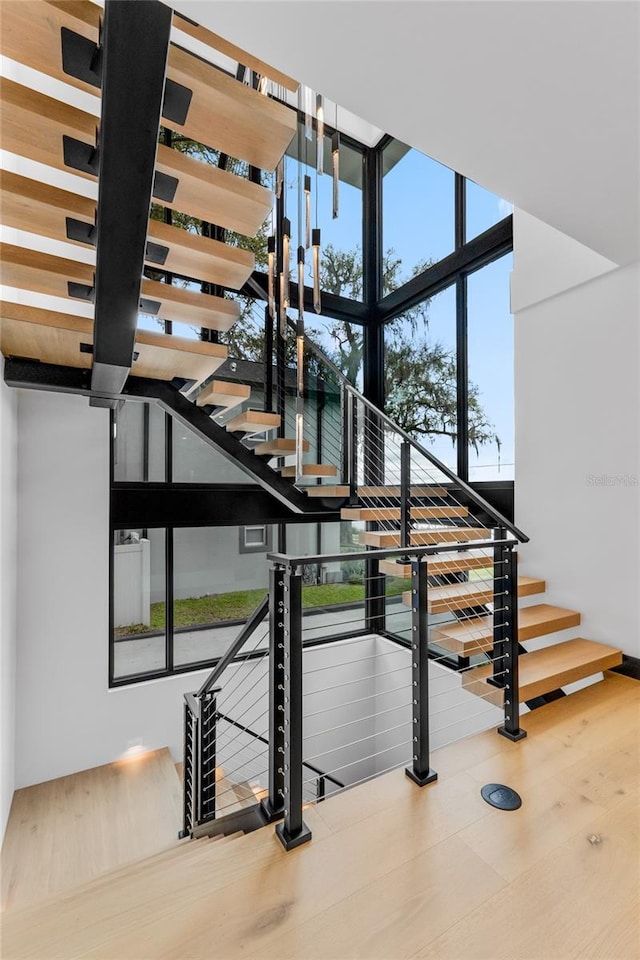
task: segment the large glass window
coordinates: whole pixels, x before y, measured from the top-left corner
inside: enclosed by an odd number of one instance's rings
[[[453,171],[418,151],[393,139],[383,151],[383,293],[387,293],[399,287],[414,275],[454,251],[454,175]]]
[[[514,480],[514,329],[509,300],[509,276],[513,259],[511,254],[498,260],[469,276],[467,283],[467,305],[469,389],[469,480]]]
[[[449,467],[456,470],[457,428],[456,314],[456,286],[452,286],[404,313],[385,326],[385,412],[401,427]]]
[[[165,413],[155,404],[130,401],[122,404],[115,416],[114,461],[114,480],[121,482],[161,482],[165,480],[165,457],[164,453],[165,431]]]
[[[112,658],[114,679],[147,675],[165,671],[167,667],[165,634],[166,620],[165,529],[137,530],[115,530],[113,544],[113,635]]]
[[[466,195],[466,241],[473,239],[512,213],[513,209],[512,205],[508,202],[475,183],[474,181],[467,179],[465,183]]]

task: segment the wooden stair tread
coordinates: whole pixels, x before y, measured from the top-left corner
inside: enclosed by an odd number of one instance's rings
[[[220,344],[182,338],[139,329],[136,334],[135,349],[139,357],[133,361],[131,376],[170,380],[177,377],[200,382],[208,378],[227,359],[227,348]]]
[[[475,539],[489,540],[492,532],[486,528],[464,527],[442,527],[427,531],[413,531],[411,535],[411,546],[418,546],[434,545],[438,543],[453,542],[462,542]],[[401,546],[401,531],[366,531],[359,534],[359,542],[363,545],[381,548]]]
[[[188,137],[266,170],[273,170],[288,146],[295,132],[295,113],[276,101],[261,95],[243,83],[172,43],[168,54],[167,77],[191,90],[192,97],[184,125],[163,117],[163,124]],[[97,88],[71,78],[62,71],[60,29],[64,26],[97,43],[101,8],[91,3],[57,4],[25,4],[5,1],[2,22],[2,53],[21,63],[98,96],[100,92]]]
[[[196,399],[196,405],[201,406],[211,405],[229,409],[250,399],[251,387],[242,383],[219,380],[213,380],[198,393]]]
[[[474,652],[491,649],[493,645],[493,616],[485,616],[471,619],[440,627],[431,634],[434,642],[459,655],[468,655]],[[579,612],[547,604],[538,604],[519,608],[518,618],[518,636],[521,643],[534,638],[553,633],[579,625],[582,617]]]
[[[248,67],[263,76],[294,93],[298,90],[299,84],[296,80],[225,39],[206,28],[183,17],[176,11],[174,11],[174,27],[230,58]]]
[[[255,235],[271,209],[273,194],[260,185],[183,154],[163,144],[158,144],[156,170],[179,180],[173,201],[163,201],[163,205],[190,215],[205,219],[248,236]],[[0,78],[0,136],[4,149],[55,168],[94,181],[98,179],[93,173],[69,168],[64,163],[62,136],[67,135],[86,143],[95,144],[98,117],[5,78]]]
[[[191,102],[184,125],[177,124],[163,117],[164,125],[188,137],[236,158],[246,161],[262,170],[273,171],[289,145],[296,131],[296,113],[285,106],[257,92],[177,46],[171,43],[168,59],[167,77],[193,91]]]
[[[561,687],[618,665],[622,662],[622,653],[618,648],[581,638],[575,638],[519,656],[519,696],[520,702],[536,698]],[[497,703],[502,704],[502,691],[492,687],[486,682],[492,671],[492,664],[487,664],[469,671],[465,676],[464,686],[472,692],[477,692],[481,688],[495,692],[498,696]]]
[[[248,410],[243,413],[239,414],[225,424],[226,430],[230,432],[261,433],[267,430],[275,429],[280,426],[281,418],[279,415],[262,411]]]
[[[400,498],[401,494],[401,487],[396,485],[383,485],[379,486],[371,485],[362,485],[357,488],[357,493],[360,498]],[[419,486],[411,485],[411,497],[420,498],[431,498],[440,499],[448,496],[448,491],[445,487],[427,485]]]
[[[343,485],[317,485],[304,488],[308,497],[342,498],[350,496],[350,490],[349,486]]]
[[[332,464],[303,464],[302,469],[302,476],[316,478],[329,477],[333,477],[337,476],[337,467]],[[296,466],[285,466],[279,471],[283,477],[291,478],[296,476]]]
[[[401,507],[380,507],[346,507],[341,509],[341,519],[357,521],[401,520]],[[426,507],[412,506],[410,511],[411,519],[416,520],[443,519],[448,518],[459,518],[468,516],[469,512],[468,508],[457,506],[444,506]]]
[[[96,205],[94,201],[59,188],[6,171],[0,171],[0,214],[3,225],[24,230],[77,246],[83,250],[93,249],[91,244],[73,240],[67,236],[67,217],[78,220],[91,226],[94,222]],[[168,250],[166,258],[161,266],[146,257],[145,262],[152,267],[159,266],[163,269],[200,280],[237,288],[244,284],[253,270],[255,259],[252,253],[187,231],[156,220],[149,220],[148,238]],[[208,327],[225,333],[237,321],[240,311],[238,303],[221,297],[212,298],[210,317],[206,317]],[[193,322],[188,316],[176,316],[172,319]]]
[[[5,302],[0,305],[0,349],[3,355],[31,358],[41,362],[83,369],[91,368],[93,360],[92,353],[81,351],[81,345],[93,346],[93,320]]]
[[[468,571],[472,569],[491,569],[493,565],[493,556],[484,551],[467,551],[463,553],[454,553],[431,556],[427,558],[428,571],[431,576]],[[379,565],[380,573],[401,578],[409,578],[411,574],[411,563],[400,563],[393,560],[380,560]]]
[[[95,272],[93,265],[28,249],[20,246],[1,243],[0,248],[0,282],[9,286],[72,300],[69,293],[68,282],[74,282],[93,288]],[[206,327],[216,323],[214,316],[219,315],[220,298],[143,278],[141,286],[141,296],[160,304],[156,315],[159,319],[176,320]]]
[[[296,440],[292,438],[278,438],[260,443],[254,448],[254,452],[258,455],[277,456],[287,456],[296,452]],[[303,443],[303,449],[307,452],[310,448],[309,442],[305,440]]]
[[[487,582],[469,581],[471,582],[449,584],[437,587],[430,587],[428,591],[428,609],[430,613],[442,613],[458,609],[488,604],[493,602],[494,589],[492,581]],[[546,587],[545,581],[535,578],[522,576],[518,578],[518,596],[523,597],[545,592]],[[402,594],[403,604],[411,606],[411,591]]]

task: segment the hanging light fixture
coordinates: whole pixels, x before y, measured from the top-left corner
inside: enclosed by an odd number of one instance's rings
[[[257,89],[259,94],[266,96],[270,93],[270,82],[266,76],[260,76]]]
[[[281,199],[284,180],[284,155],[278,163],[276,167],[276,175],[275,194],[277,199]]]
[[[291,227],[289,219],[285,217],[282,222],[282,262],[281,285],[281,332],[284,337],[286,330],[286,310],[290,304],[290,283],[289,279],[290,265],[290,247]]]
[[[312,247],[313,269],[313,303],[315,312],[319,314],[321,310],[320,275],[320,254],[321,232],[319,228],[314,228],[312,232]]]
[[[322,94],[317,94],[316,103],[317,137],[317,161],[316,166],[318,175],[322,175],[324,171],[324,103]]]
[[[297,259],[298,269],[298,275],[297,279],[298,283],[298,319],[299,323],[302,323],[304,319],[304,307],[305,253],[304,247],[301,244],[298,248],[298,255]]]
[[[275,315],[275,262],[276,244],[274,236],[270,236],[267,243],[268,261],[268,301],[269,314],[272,320]]]
[[[337,218],[339,214],[339,165],[340,137],[339,133],[336,129],[332,137],[332,166],[333,188],[333,219]]]
[[[305,174],[304,181],[305,209],[305,249],[309,249],[311,242],[311,177]]]
[[[304,85],[301,85],[301,93],[304,103],[304,118],[305,138],[311,142],[313,134],[312,105],[312,90]]]

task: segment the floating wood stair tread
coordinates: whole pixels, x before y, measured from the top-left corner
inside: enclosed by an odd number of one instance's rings
[[[192,91],[192,98],[184,125],[165,118],[162,123],[188,137],[266,170],[273,170],[295,134],[296,112],[264,96],[179,47],[171,43],[167,66],[167,77]],[[99,94],[98,89],[69,77],[62,71],[60,29],[64,26],[97,43],[101,8],[91,3],[57,4],[23,3],[7,3],[8,10],[3,16],[2,54],[44,73],[74,85],[94,94]]]
[[[623,661],[620,649],[582,638],[576,638],[519,656],[519,698],[521,702],[536,698],[566,685],[619,665]],[[487,691],[495,691],[497,704],[501,706],[503,694],[486,682],[492,671],[492,665],[488,664],[470,671],[465,676],[464,688],[486,697]]]
[[[95,270],[93,265],[51,255],[8,244],[0,244],[0,282],[13,287],[65,298],[70,296],[68,284],[71,282],[93,287]],[[151,280],[142,279],[141,296],[159,304],[158,318],[189,323],[196,326],[214,327],[222,309],[220,298]],[[232,306],[233,314],[225,314],[225,326],[236,311]],[[223,301],[225,310],[227,301]]]
[[[401,507],[383,507],[346,507],[341,510],[341,519],[356,521],[368,521],[401,520]],[[411,519],[416,520],[441,519],[467,517],[469,512],[466,507],[452,506],[420,507],[411,506]]]
[[[458,527],[443,527],[426,531],[413,531],[410,540],[412,546],[425,546],[448,542],[461,542],[476,539],[489,540],[492,532],[486,528]],[[363,545],[381,548],[401,546],[401,531],[368,531],[359,533],[359,542]]]
[[[4,355],[27,357],[45,362],[86,369],[92,366],[92,353],[81,350],[81,346],[93,347],[93,320],[16,304],[1,303],[0,346]],[[131,371],[132,375],[171,380],[175,377],[182,377],[200,382],[210,376],[227,358],[227,348],[222,345],[140,330],[136,334],[135,350],[138,354]]]
[[[302,476],[312,478],[333,477],[337,476],[337,467],[332,464],[303,464],[302,469]],[[281,476],[290,478],[296,476],[296,466],[285,466],[280,470]]]
[[[156,170],[179,180],[173,201],[162,202],[166,206],[214,223],[252,237],[261,226],[272,205],[272,193],[260,185],[185,155],[160,143],[157,153]],[[63,135],[94,145],[99,121],[97,117],[5,78],[0,78],[0,100],[2,104],[0,119],[0,135],[4,149],[64,171],[95,181],[97,177],[92,173],[70,168],[64,162]]]
[[[214,49],[235,61],[242,64],[292,92],[297,92],[299,85],[297,81],[263,61],[209,30],[181,16],[178,12],[174,11],[174,27]]]
[[[167,258],[161,267],[178,274],[240,290],[251,274],[255,265],[255,256],[251,251],[217,241],[157,220],[149,220],[148,237],[155,242],[168,248]],[[147,259],[147,263],[154,264]]]
[[[217,380],[213,380],[199,392],[195,400],[198,406],[212,405],[229,409],[250,399],[251,388],[246,384]]]
[[[261,433],[279,427],[282,419],[279,415],[262,411],[248,410],[233,418],[225,424],[226,430],[230,432],[241,432],[253,434]]]
[[[162,201],[163,205],[248,236],[255,236],[272,208],[273,194],[266,188],[242,177],[186,155],[163,144],[159,144],[156,161],[156,170],[179,180],[175,195],[171,202]]]
[[[484,551],[468,551],[463,553],[454,553],[439,555],[434,555],[427,558],[429,574],[434,576],[467,571],[474,569],[493,569],[493,557]],[[380,572],[389,575],[401,578],[407,578],[411,576],[411,564],[397,562],[393,560],[380,560],[379,565]]]
[[[452,652],[467,655],[480,649],[491,649],[493,642],[493,616],[485,616],[440,627],[433,634],[434,641]],[[580,625],[581,617],[579,612],[546,604],[538,604],[520,608],[518,619],[518,638],[521,643],[534,638],[549,634]]]
[[[228,348],[220,344],[182,338],[144,330],[137,330],[135,349],[138,354],[138,359],[134,361],[130,375],[159,379],[171,380],[176,376],[199,383],[206,379],[226,361]]]
[[[93,320],[16,304],[3,302],[0,306],[0,349],[4,356],[16,356],[39,360],[40,362],[85,369],[91,368],[93,359],[91,352],[84,352],[81,348],[84,344],[91,348],[93,344]]]
[[[374,486],[368,485],[362,485],[357,488],[358,497],[363,498],[401,498],[401,490],[400,486],[392,485]],[[429,498],[440,499],[448,496],[448,492],[446,488],[439,486],[424,485],[422,486],[411,486],[411,498]]]
[[[342,498],[350,496],[350,490],[349,486],[343,485],[316,485],[318,486],[305,487],[305,491],[308,497],[331,498]]]
[[[172,44],[169,51],[167,77],[193,91],[192,99],[184,125],[177,124],[164,117],[163,124],[186,136],[267,171],[273,171],[289,145],[296,131],[296,112],[254,90],[180,48]]]
[[[85,249],[91,249],[91,244],[70,240],[67,233],[67,217],[77,220],[91,226],[94,222],[96,205],[94,201],[50,185],[3,170],[0,176],[0,217],[4,225],[25,230],[78,246]],[[161,264],[147,258],[147,264],[201,280],[239,289],[250,276],[255,264],[254,253],[192,233],[157,220],[149,220],[148,239],[166,249],[166,257]],[[210,322],[211,328],[226,331],[237,321],[240,311],[238,305],[232,301],[217,297],[215,316]]]
[[[101,92],[95,86],[65,73],[62,67],[61,44],[61,29],[65,28],[81,35],[94,43],[97,41],[99,20],[102,13],[101,8],[92,2],[77,0],[61,3],[37,2],[26,0],[2,0],[0,7],[0,48],[1,54],[40,72],[84,91],[99,96]]]
[[[431,587],[428,591],[428,609],[431,614],[440,613],[488,604],[493,602],[493,583],[484,581],[480,582],[471,581],[467,583],[456,583],[438,587]],[[518,577],[518,596],[523,597],[545,592],[546,587],[546,581],[528,577]],[[411,591],[402,594],[403,604],[411,605]]]
[[[96,180],[94,174],[76,170],[71,171],[64,163],[63,146],[63,134],[94,145],[98,119],[90,114],[10,80],[0,77],[0,138],[3,149],[67,172],[71,172],[86,179]]]
[[[279,438],[260,443],[254,448],[254,452],[258,455],[279,456],[287,456],[296,452],[296,440],[292,438]],[[310,449],[309,442],[305,440],[303,443],[303,448],[306,452]]]

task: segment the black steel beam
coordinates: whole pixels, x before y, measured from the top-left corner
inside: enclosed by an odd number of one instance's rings
[[[123,483],[114,485],[111,491],[111,520],[113,529],[135,529],[141,527],[174,527],[293,523],[298,522],[340,522],[339,510],[322,510],[316,502],[314,514],[294,514],[265,490],[254,484],[238,485],[198,484]]]
[[[371,311],[364,303],[322,291],[322,315],[351,323],[366,324],[371,318]],[[240,292],[245,295],[254,297],[258,294],[263,300],[267,301],[267,278],[265,274],[255,271]],[[312,319],[314,313],[313,302],[313,290],[309,287],[305,287],[305,312],[309,313]]]
[[[467,274],[476,270],[511,251],[513,247],[513,219],[510,215],[503,220],[446,257],[383,298],[380,302],[379,307],[384,322],[391,320],[422,301],[427,297],[433,296],[453,283],[462,272]]]
[[[196,432],[199,436],[231,462],[244,469],[265,490],[294,513],[307,515],[312,522],[321,515],[336,518],[336,509],[331,505],[324,513],[322,507],[268,466],[267,458],[256,455],[181,393],[172,384],[165,381],[130,376],[119,395],[110,399],[155,402],[172,417]],[[41,363],[37,361],[17,358],[6,358],[5,363],[5,382],[10,386],[92,396],[91,371]]]
[[[92,389],[100,393],[119,394],[129,374],[133,356],[159,130],[162,110],[172,11],[158,0],[139,0],[135,3],[106,0],[104,21],[102,105],[99,145],[99,181],[95,297],[94,354]]]

